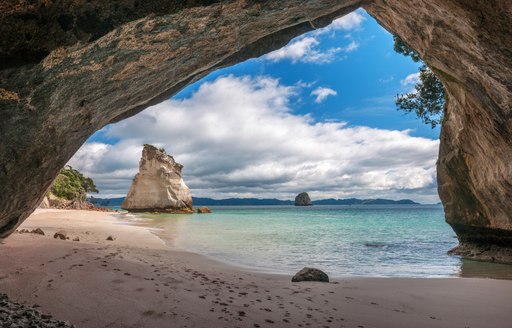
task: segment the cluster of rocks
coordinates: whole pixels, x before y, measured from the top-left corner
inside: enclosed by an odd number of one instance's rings
[[[55,233],[53,237],[56,239],[67,240],[71,239],[70,238],[67,234],[67,232],[63,230],[60,230]],[[111,235],[110,235],[105,239],[108,241],[114,241],[115,239],[116,238]],[[79,237],[77,236],[73,238],[72,241],[80,241]]]
[[[21,234],[26,233],[30,233],[42,235],[44,236],[45,235],[44,231],[40,228],[35,228],[37,229],[30,230],[26,229],[22,229],[18,231]]]
[[[84,210],[106,212],[114,212],[116,211],[108,208],[101,208],[95,207],[95,205],[89,202],[76,199],[72,200],[67,200],[56,197],[50,194],[44,197],[42,202],[40,203],[39,208],[47,209],[51,208],[53,209],[76,210]]]
[[[0,294],[0,327],[19,328],[29,327],[48,328],[58,328],[75,327],[68,322],[54,319],[51,315],[42,313],[35,309],[36,308],[26,306],[12,301],[4,294]]]

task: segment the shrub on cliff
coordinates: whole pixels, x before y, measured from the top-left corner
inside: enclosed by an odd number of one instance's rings
[[[87,192],[93,192],[97,193],[98,191],[92,179],[84,176],[82,173],[74,169],[70,166],[65,166],[60,172],[58,176],[49,190],[50,193],[59,198],[69,200],[74,200],[85,201]]]
[[[414,92],[397,95],[395,102],[398,109],[409,113],[413,112],[426,124],[430,124],[433,129],[436,125],[442,123],[444,112],[445,100],[446,94],[442,83],[430,68],[423,64],[419,69],[419,81],[415,86]],[[413,50],[398,36],[394,36],[394,50],[398,53],[411,57],[414,62],[421,61],[419,55]]]

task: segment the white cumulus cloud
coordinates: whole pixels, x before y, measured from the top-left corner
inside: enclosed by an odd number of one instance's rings
[[[400,82],[403,87],[407,87],[414,86],[419,82],[420,75],[419,71],[418,73],[414,73],[410,74],[406,77],[400,81]]]
[[[69,163],[94,179],[103,196],[124,196],[137,170],[143,143],[149,143],[164,148],[184,165],[184,177],[194,196],[219,198],[234,197],[273,197],[290,200],[300,191],[309,191],[313,198],[381,197],[396,198],[410,198],[422,201],[438,202],[435,184],[435,166],[439,141],[411,136],[409,131],[384,130],[361,126],[350,126],[342,122],[314,122],[310,115],[293,115],[291,103],[298,95],[297,86],[287,86],[270,77],[238,77],[230,75],[202,84],[190,98],[170,100],[149,108],[138,115],[103,129],[102,134],[121,141],[112,145],[95,142],[85,144]]]
[[[342,50],[341,48],[331,48],[324,51],[319,50],[317,47],[320,43],[315,37],[303,37],[291,42],[289,45],[265,55],[264,58],[275,62],[285,60],[289,60],[294,63],[301,62],[306,63],[323,64],[332,62],[336,54]]]
[[[327,97],[331,96],[335,96],[337,95],[337,91],[334,90],[326,87],[318,87],[311,92],[311,95],[316,97],[315,100],[316,103],[322,103]]]
[[[348,52],[346,53],[351,52],[357,50],[359,47],[359,43],[353,40],[352,40],[350,44],[343,48],[343,51]]]
[[[263,56],[264,59],[276,62],[284,60],[289,60],[293,63],[303,62],[302,63],[324,64],[332,62],[339,53],[348,53],[354,51],[359,48],[359,43],[353,40],[346,46],[342,47],[330,47],[326,49],[321,49],[321,37],[326,34],[335,32],[339,30],[347,32],[361,27],[362,24],[365,19],[362,14],[356,11],[335,20],[328,26],[324,28],[316,30],[301,37],[292,40],[289,44],[282,48]]]
[[[365,18],[359,11],[355,11],[344,16],[333,21],[330,25],[322,29],[318,29],[319,33],[328,33],[339,30],[348,31],[360,28],[365,19]]]

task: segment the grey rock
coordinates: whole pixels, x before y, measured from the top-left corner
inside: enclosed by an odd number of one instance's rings
[[[53,238],[58,239],[64,240],[68,239],[67,232],[62,230],[61,230],[57,232],[56,232],[53,237]]]
[[[309,267],[304,268],[294,275],[291,281],[294,282],[310,281],[325,282],[329,282],[329,278],[327,274],[322,271],[318,269]]]
[[[512,248],[496,246],[497,245],[484,245],[472,243],[460,243],[459,245],[449,251],[448,250],[448,255],[460,256],[464,258],[474,260],[491,262],[498,263],[509,263],[512,256]]]
[[[29,327],[52,328],[58,327],[67,328],[71,328],[75,326],[66,321],[55,320],[51,315],[42,313],[35,309],[35,306],[31,307],[11,301],[5,294],[0,294],[0,327]]]
[[[44,231],[40,228],[37,228],[33,230],[32,229],[31,233],[42,235],[44,236],[45,235]]]
[[[311,206],[313,205],[311,200],[309,196],[306,192],[301,192],[303,193],[299,193],[295,198],[295,206]]]

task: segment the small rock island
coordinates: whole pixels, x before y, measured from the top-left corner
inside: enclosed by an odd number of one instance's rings
[[[295,206],[311,206],[313,205],[308,193],[304,192],[300,193],[295,197]]]
[[[121,208],[133,212],[151,212],[174,213],[194,213],[192,197],[189,189],[184,182],[181,173],[183,166],[175,161],[173,157],[167,154],[164,149],[160,149],[151,145],[145,144],[142,153],[142,157],[139,163],[139,173],[135,176]]]

